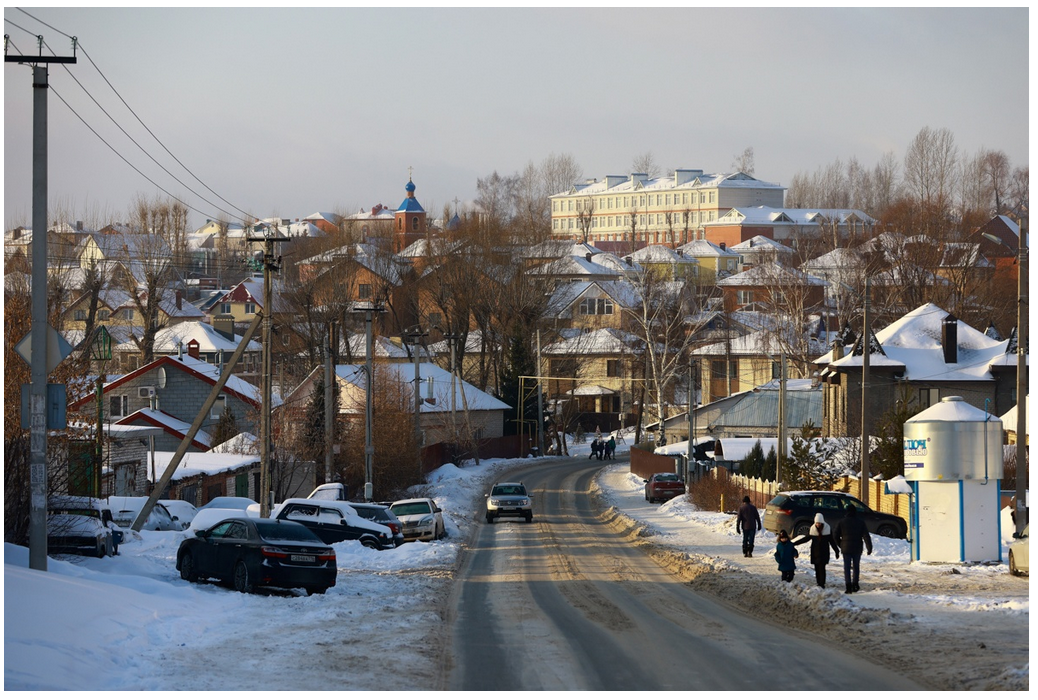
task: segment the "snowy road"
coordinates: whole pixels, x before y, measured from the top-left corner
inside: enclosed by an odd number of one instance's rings
[[[455,665],[450,681],[451,690],[884,690],[920,688],[910,680],[848,654],[821,639],[757,620],[698,594],[601,521],[589,497],[590,483],[602,464],[577,458],[561,465],[538,465],[509,475],[524,481],[535,495],[535,523],[508,520],[480,526],[460,572],[453,608]],[[812,666],[827,669],[823,675],[806,674],[796,659],[811,659]]]

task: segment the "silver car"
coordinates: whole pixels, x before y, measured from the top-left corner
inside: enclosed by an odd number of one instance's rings
[[[533,502],[523,482],[504,482],[494,484],[489,495],[485,495],[486,501],[486,519],[488,523],[493,523],[496,518],[505,517],[523,518],[528,522],[532,522],[533,516]]]

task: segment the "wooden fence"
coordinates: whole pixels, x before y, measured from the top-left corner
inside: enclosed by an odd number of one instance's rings
[[[780,490],[776,482],[730,474],[724,468],[720,467],[713,470],[714,478],[727,478],[744,490],[757,508],[762,509]],[[908,494],[885,494],[882,481],[870,480],[867,504],[876,511],[897,515],[910,522],[910,500]],[[836,481],[831,490],[845,492],[857,498],[861,498],[859,487],[859,479],[855,477],[843,477]]]

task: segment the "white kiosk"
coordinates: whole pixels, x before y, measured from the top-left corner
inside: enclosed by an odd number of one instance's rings
[[[1000,419],[967,403],[961,396],[951,396],[906,421],[904,428],[905,479],[912,484],[915,500],[910,523],[912,561],[937,562],[962,562],[1001,561],[1000,504],[1000,485],[1003,474],[1002,423]]]

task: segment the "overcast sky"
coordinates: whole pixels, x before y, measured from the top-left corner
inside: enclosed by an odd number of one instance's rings
[[[82,43],[76,66],[49,65],[49,199],[81,219],[123,217],[134,198],[168,196],[119,158],[62,103],[59,95],[126,160],[192,208],[192,227],[221,213],[300,218],[317,211],[340,212],[401,203],[411,167],[418,200],[436,217],[447,203],[472,201],[477,178],[493,173],[511,174],[554,153],[573,155],[586,178],[629,173],[635,157],[650,151],[660,167],[726,171],[748,145],[754,149],[757,178],[788,186],[793,175],[853,157],[871,168],[886,150],[900,157],[921,127],[948,128],[968,155],[983,147],[1006,151],[1014,167],[1028,164],[1028,9],[583,9],[561,10],[314,9],[28,9],[33,18],[10,6],[4,10],[9,55],[35,55],[35,33],[58,55],[70,55],[70,34]],[[32,70],[23,64],[5,65],[5,227],[31,223]],[[72,76],[153,156],[184,183],[163,172],[113,125]],[[170,152],[216,194],[189,175],[154,141],[106,83],[105,78]]]

